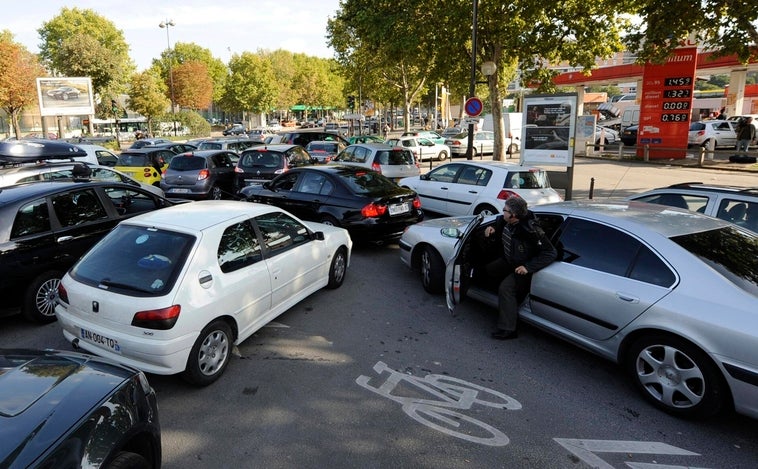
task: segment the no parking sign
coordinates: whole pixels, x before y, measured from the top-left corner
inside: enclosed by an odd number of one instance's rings
[[[480,115],[483,109],[483,104],[481,100],[477,97],[472,97],[467,99],[464,106],[464,110],[468,116],[475,117]]]

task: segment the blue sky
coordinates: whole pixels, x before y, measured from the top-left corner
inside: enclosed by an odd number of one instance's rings
[[[227,63],[232,54],[247,51],[283,49],[319,57],[333,57],[333,52],[327,47],[326,32],[327,19],[335,16],[340,0],[185,0],[181,1],[141,0],[118,1],[106,0],[79,0],[75,2],[50,0],[34,0],[29,3],[16,1],[3,2],[1,29],[11,30],[16,41],[24,45],[32,52],[37,52],[40,39],[37,30],[46,22],[58,15],[63,7],[90,9],[111,21],[123,34],[131,49],[130,55],[139,70],[143,70],[168,47],[166,30],[158,27],[161,22],[170,19],[176,24],[169,29],[169,39],[172,45],[177,42],[193,42],[211,51],[214,56]]]

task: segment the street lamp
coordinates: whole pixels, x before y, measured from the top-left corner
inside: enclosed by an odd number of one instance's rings
[[[172,123],[174,131],[174,136],[178,135],[177,134],[176,122],[175,113],[175,104],[174,91],[172,67],[172,62],[170,41],[169,34],[169,28],[175,26],[175,22],[171,19],[167,19],[159,24],[159,27],[163,29],[164,28],[166,29],[168,52],[168,69],[169,77],[170,95],[171,105]]]

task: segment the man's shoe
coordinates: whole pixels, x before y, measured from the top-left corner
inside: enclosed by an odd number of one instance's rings
[[[500,329],[492,333],[492,337],[495,339],[500,340],[507,340],[514,339],[518,337],[517,331],[508,331]]]

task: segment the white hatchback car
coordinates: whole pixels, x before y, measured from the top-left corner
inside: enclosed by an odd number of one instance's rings
[[[165,209],[157,216],[137,216],[121,223],[79,260],[61,281],[56,315],[63,329],[63,335],[75,347],[154,374],[171,375],[181,373],[188,382],[207,386],[221,375],[229,362],[233,347],[300,301],[323,287],[336,288],[342,284],[349,264],[352,242],[347,231],[341,228],[303,221],[274,206],[236,201],[202,201],[180,206],[179,210]]]
[[[688,137],[688,146],[697,146],[708,147],[710,141],[714,141],[714,148],[725,147],[736,147],[737,142],[736,125],[736,121],[716,120],[711,121],[706,121],[692,122],[689,128]]]
[[[382,143],[364,143],[350,145],[332,159],[330,163],[362,167],[375,170],[386,177],[396,181],[406,177],[419,175],[420,171],[413,153],[408,149],[395,147]]]
[[[423,175],[401,179],[398,184],[416,191],[425,210],[452,216],[479,214],[496,214],[500,212],[506,199],[513,196],[522,197],[530,206],[544,203],[561,201],[561,197],[550,185],[547,172],[539,168],[496,162],[482,162],[468,161],[443,164]]]
[[[388,145],[397,146],[411,150],[417,161],[430,160],[444,161],[450,156],[451,152],[450,147],[444,144],[436,143],[429,138],[410,136],[406,136],[398,138],[391,138],[385,141]]]

